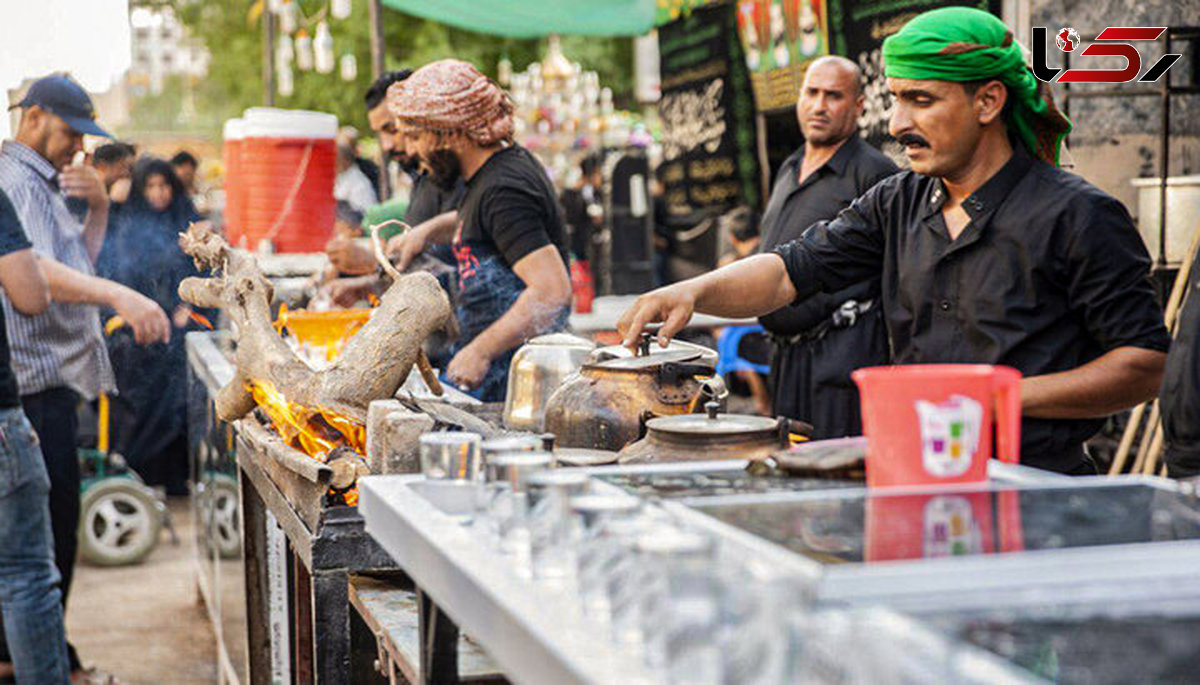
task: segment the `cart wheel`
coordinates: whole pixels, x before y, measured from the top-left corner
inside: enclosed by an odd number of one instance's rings
[[[99,482],[88,488],[83,497],[79,540],[82,557],[92,564],[102,566],[117,566],[139,563],[157,546],[162,524],[162,517],[153,492],[139,482],[126,478],[111,478]]]
[[[208,493],[211,522],[211,541],[222,559],[237,557],[241,549],[241,539],[239,507],[239,497],[237,481],[226,476],[217,476],[213,480]]]

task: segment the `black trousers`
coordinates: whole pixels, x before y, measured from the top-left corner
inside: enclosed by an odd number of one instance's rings
[[[821,336],[789,344],[777,341],[773,344],[769,382],[773,397],[775,414],[807,422],[814,427],[813,439],[828,439],[861,434],[860,401],[856,386],[849,374],[857,368],[888,363],[889,352],[885,325],[879,305],[859,315],[854,325],[846,327],[829,327]]]
[[[62,601],[65,609],[77,553],[77,533],[81,504],[80,494],[81,480],[76,441],[78,429],[77,407],[80,396],[69,388],[59,387],[20,397],[24,410],[38,436],[50,479],[50,512],[54,543],[55,563],[62,577],[61,584]],[[72,670],[80,669],[80,661],[74,646],[67,643]],[[3,638],[3,630],[0,624],[0,660],[9,660],[7,646]]]

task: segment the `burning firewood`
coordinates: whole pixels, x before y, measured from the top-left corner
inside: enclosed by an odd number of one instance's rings
[[[345,490],[354,485],[360,476],[369,475],[370,470],[364,458],[350,448],[340,447],[330,453],[326,463],[334,471],[330,481],[330,487],[339,490]]]
[[[219,418],[230,422],[248,414],[257,404],[251,393],[252,381],[267,381],[292,404],[340,414],[365,424],[368,404],[372,400],[390,398],[404,381],[420,354],[422,342],[434,331],[446,327],[452,316],[449,300],[433,276],[421,272],[396,279],[382,297],[370,320],[347,342],[339,357],[328,367],[316,372],[298,358],[272,326],[271,303],[272,287],[249,252],[231,247],[221,236],[194,225],[180,235],[180,245],[200,269],[212,269],[212,278],[186,278],[179,287],[179,295],[193,306],[224,309],[236,328],[236,377],[218,393],[215,402]]]

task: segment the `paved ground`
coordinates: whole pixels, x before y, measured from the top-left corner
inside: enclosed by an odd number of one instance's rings
[[[67,615],[68,634],[86,664],[115,674],[125,683],[134,685],[167,683],[186,685],[217,682],[215,638],[197,590],[191,557],[191,541],[194,535],[186,498],[172,498],[169,504],[180,540],[179,545],[173,545],[165,531],[159,545],[141,565],[119,568],[97,568],[80,563],[77,567]]]

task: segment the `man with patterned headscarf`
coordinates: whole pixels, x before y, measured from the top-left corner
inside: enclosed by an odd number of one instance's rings
[[[814,223],[796,240],[718,271],[644,295],[618,323],[629,343],[648,322],[666,321],[659,335],[665,338],[680,330],[694,311],[734,317],[756,316],[817,292],[831,292],[882,273],[882,304],[896,363],[968,362],[1009,365],[1023,372],[1021,463],[1064,473],[1095,473],[1095,466],[1082,446],[1108,415],[1153,397],[1160,383],[1168,339],[1148,278],[1150,259],[1126,209],[1114,198],[1058,166],[1060,145],[1071,123],[1054,108],[1047,86],[1033,78],[1008,27],[986,11],[950,7],[920,14],[883,43],[885,74],[895,103],[889,131],[904,146],[911,168],[876,184],[832,221]]]
[[[458,221],[448,227],[424,226],[409,231],[398,243],[399,268],[404,269],[412,258],[434,244],[451,242],[457,263],[459,286],[456,309],[461,334],[444,373],[447,380],[486,402],[504,400],[511,355],[530,337],[565,328],[571,294],[567,269],[566,234],[552,183],[534,156],[513,142],[512,104],[507,93],[471,65],[457,60],[445,60],[426,65],[389,89],[388,100],[411,155],[415,154],[431,171],[434,183],[449,189],[459,177],[466,181],[466,193],[459,206]]]

